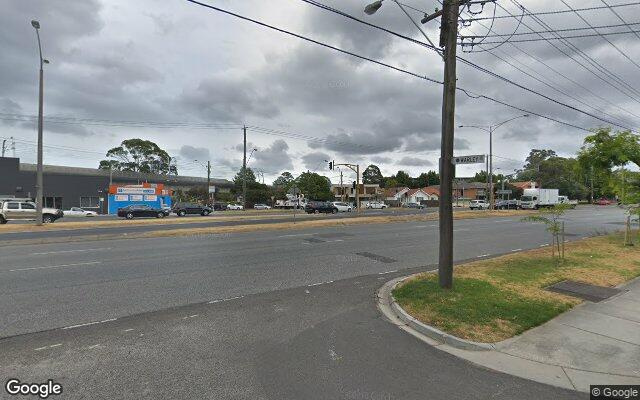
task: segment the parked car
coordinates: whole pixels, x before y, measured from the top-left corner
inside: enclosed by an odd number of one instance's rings
[[[425,208],[425,206],[419,203],[408,203],[404,204],[404,207],[408,208],[423,209]]]
[[[331,203],[338,209],[338,212],[350,212],[353,210],[353,206],[351,204],[344,202],[335,202]]]
[[[611,205],[616,203],[612,200],[610,200],[605,198],[601,198],[596,201],[597,206],[598,205]]]
[[[222,211],[227,210],[227,204],[223,203],[214,203],[213,206],[213,210],[216,211]]]
[[[244,210],[243,205],[239,204],[228,204],[226,208],[228,210]]]
[[[261,210],[267,210],[271,209],[271,207],[265,204],[255,204],[254,207],[254,209]]]
[[[0,224],[5,224],[9,221],[16,220],[36,220],[37,216],[36,211],[36,204],[29,201],[5,201],[0,203]],[[42,211],[43,215],[43,223],[52,223],[64,216],[63,211],[58,209],[43,207]]]
[[[517,209],[519,208],[518,201],[516,200],[501,200],[495,203],[495,209]]]
[[[575,209],[578,204],[578,200],[572,200],[567,197],[569,196],[558,196],[558,200],[560,204],[565,204],[572,209]]]
[[[161,208],[155,208],[147,205],[141,204],[139,205],[131,205],[118,209],[117,214],[118,217],[123,217],[127,219],[132,219],[140,217],[150,217],[163,218],[168,215],[166,211]]]
[[[187,214],[207,216],[213,211],[211,207],[193,203],[179,202],[174,204],[172,211],[177,215],[182,217],[187,215]]]
[[[469,207],[472,210],[478,210],[489,209],[489,203],[488,203],[484,200],[471,200]]]
[[[377,201],[372,201],[367,203],[366,202],[365,208],[370,209],[384,209],[388,207],[387,205],[381,202]]]
[[[63,213],[64,216],[75,217],[94,217],[98,215],[98,213],[94,211],[85,210],[79,207],[72,207],[68,210],[64,210]]]
[[[311,201],[307,203],[305,208],[305,212],[318,214],[319,213],[337,213],[338,209],[332,202]]]

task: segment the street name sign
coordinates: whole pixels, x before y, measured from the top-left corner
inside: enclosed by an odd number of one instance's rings
[[[454,165],[461,164],[470,164],[485,163],[485,155],[469,155],[467,156],[463,156],[453,157],[452,161]]]

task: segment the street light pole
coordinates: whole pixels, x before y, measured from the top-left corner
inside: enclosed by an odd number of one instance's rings
[[[523,114],[506,120],[501,122],[497,124],[487,126],[477,125],[460,125],[459,128],[475,128],[483,130],[489,133],[489,161],[488,159],[489,166],[488,170],[489,178],[489,195],[490,209],[494,209],[495,204],[495,199],[493,191],[493,169],[492,156],[493,158],[492,149],[493,135],[494,131],[503,125],[516,119],[529,117],[529,114]]]
[[[43,204],[42,204],[44,195],[43,190],[43,90],[44,86],[43,77],[43,63],[48,63],[50,62],[42,57],[42,49],[39,35],[40,23],[36,20],[32,20],[31,23],[36,32],[38,44],[40,64],[39,75],[39,102],[38,125],[37,152],[37,164],[36,187],[36,225],[41,226],[43,223]]]

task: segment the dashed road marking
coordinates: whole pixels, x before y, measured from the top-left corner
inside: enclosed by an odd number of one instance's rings
[[[111,319],[104,320],[100,321],[97,321],[81,324],[64,327],[61,329],[66,330],[71,329],[88,326],[93,325],[110,322],[118,320],[116,319],[118,318],[113,318]]]
[[[516,249],[511,250],[511,252],[516,252],[524,250],[520,248]]]
[[[34,270],[48,269],[59,268],[72,267],[90,265],[100,264],[102,262],[98,261],[92,261],[94,262],[89,262],[69,264],[57,265],[53,266],[31,267],[17,268],[8,270],[8,272],[14,272]]]
[[[543,244],[538,247],[546,247],[550,245],[548,244]]]
[[[484,255],[479,255],[475,257],[477,258],[481,258],[490,256],[490,254],[482,254]]]
[[[88,346],[87,350],[88,349],[93,349],[101,346],[100,344],[96,344],[94,345]]]
[[[309,287],[317,286],[325,284],[329,284],[335,282],[332,280],[330,281],[322,282],[306,285]]]
[[[240,299],[244,297],[245,296],[238,296],[234,297],[222,299],[218,299],[214,300],[208,302],[208,304],[212,304],[217,303],[229,301],[237,299]]]
[[[391,270],[389,271],[381,272],[377,273],[380,275],[392,273],[399,271],[397,270]]]
[[[192,315],[186,316],[181,319],[187,319],[194,318],[199,316],[199,314],[194,314]]]
[[[123,330],[123,332],[129,332],[135,330],[132,328],[127,329]]]
[[[41,351],[47,349],[49,349],[57,347],[62,346],[62,343],[57,343],[59,344],[55,344],[38,348],[34,349],[34,351]]]
[[[111,250],[111,248],[90,248],[92,249],[87,249],[67,250],[57,251],[43,252],[31,253],[31,255],[39,255],[58,254],[68,253],[83,252],[95,251],[106,250]]]

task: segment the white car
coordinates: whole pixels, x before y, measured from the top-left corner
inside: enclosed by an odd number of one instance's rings
[[[254,207],[254,209],[263,210],[267,210],[271,209],[271,207],[267,205],[263,204],[255,204]]]
[[[228,204],[227,206],[227,210],[243,210],[243,206],[240,204]]]
[[[338,212],[350,212],[352,211],[352,207],[349,203],[343,202],[335,202],[331,203],[338,209]]]
[[[381,202],[377,201],[372,201],[374,202],[368,202],[365,207],[368,209],[384,209],[388,207],[387,205]]]
[[[64,210],[63,213],[64,216],[75,217],[94,217],[98,215],[98,213],[97,212],[85,210],[81,208],[77,207],[73,207],[68,210]]]
[[[489,209],[489,203],[488,203],[484,200],[472,200],[469,205],[470,210],[480,210]]]

